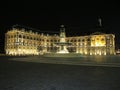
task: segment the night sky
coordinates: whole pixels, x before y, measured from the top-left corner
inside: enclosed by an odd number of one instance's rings
[[[99,31],[105,33],[112,33],[116,35],[116,47],[120,47],[120,40],[119,42],[120,34],[119,36],[120,30],[120,16],[119,11],[120,13],[119,7],[119,3],[117,2],[103,2],[99,0],[93,2],[90,0],[91,1],[78,2],[68,1],[69,2],[62,1],[50,2],[46,1],[42,2],[35,1],[37,2],[27,1],[17,1],[12,2],[9,0],[9,2],[7,1],[0,4],[0,44],[1,44],[0,48],[3,47],[4,39],[4,33],[9,29],[13,26],[11,25],[20,24],[18,25],[29,27],[37,29],[33,31],[37,32],[45,32],[43,31],[50,33],[59,32],[59,28],[61,24],[65,25],[66,31],[66,33],[69,37],[69,35],[73,36],[80,35],[88,35],[97,31]],[[99,27],[98,18],[101,18],[102,20],[102,28]]]

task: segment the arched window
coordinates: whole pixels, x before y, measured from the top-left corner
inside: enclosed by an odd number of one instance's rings
[[[77,41],[80,42],[80,39]]]
[[[13,38],[12,34],[11,37],[12,38]]]
[[[73,40],[70,41],[73,42]]]
[[[25,36],[23,35],[24,40],[25,38]]]
[[[96,39],[99,40],[99,38]]]
[[[87,41],[90,41],[90,38],[88,38]]]
[[[66,41],[69,42],[69,40]]]
[[[46,41],[49,42],[49,40]]]
[[[73,41],[76,42],[76,39]]]
[[[21,34],[20,36],[19,34],[19,38],[22,38]]]
[[[82,43],[83,42],[86,40],[82,39]]]

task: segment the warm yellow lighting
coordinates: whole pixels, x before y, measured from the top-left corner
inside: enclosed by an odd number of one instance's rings
[[[104,55],[106,55],[106,52],[104,52]]]
[[[87,51],[85,51],[85,54],[87,54]]]
[[[64,53],[62,54],[66,53],[70,53],[68,51],[62,50],[56,53]]]
[[[70,52],[78,53],[86,55],[102,55],[115,54],[115,44],[114,40],[115,36],[112,34],[101,34],[99,35],[98,33],[94,35],[82,36],[80,36],[66,37],[65,33],[65,29],[64,26],[62,26],[60,35],[53,35],[37,34],[23,30],[18,29],[14,28],[6,33],[5,36],[5,50],[7,55],[37,55],[41,54],[54,52],[59,53],[72,53]],[[71,43],[70,45],[68,44]]]
[[[92,55],[91,51],[90,54],[91,55]]]
[[[97,41],[95,46],[100,46],[98,42]]]

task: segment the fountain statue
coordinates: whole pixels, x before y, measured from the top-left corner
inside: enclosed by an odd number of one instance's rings
[[[60,35],[59,38],[60,36],[60,41],[55,43],[54,43],[57,47],[58,45],[58,51],[55,52],[57,53],[46,53],[45,52],[44,57],[80,57],[81,55],[77,53],[69,53],[68,49],[66,48],[70,45],[72,44],[70,42],[66,42],[66,35],[64,25],[61,25],[60,31]]]
[[[60,32],[60,42],[56,43],[55,43],[58,47],[59,45],[59,49],[57,53],[69,53],[69,51],[68,51],[66,46],[70,44],[71,43],[66,42],[66,35],[64,25],[61,25]]]

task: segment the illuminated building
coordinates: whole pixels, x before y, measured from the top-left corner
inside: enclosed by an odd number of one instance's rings
[[[60,43],[60,36],[55,34],[56,35],[50,35],[46,34],[46,35],[42,33],[40,34],[36,32],[37,33],[35,33],[30,30],[31,31],[27,31],[24,29],[12,28],[12,29],[8,31],[5,35],[5,50],[7,55],[38,55],[46,53],[55,53],[59,51],[60,47],[60,46],[55,43]],[[90,35],[84,36],[64,37],[62,41],[64,40],[64,43],[71,43],[66,46],[63,46],[71,53],[79,53],[83,55],[114,55],[115,53],[115,43],[114,38],[115,40],[115,35],[113,34],[106,34],[97,32]],[[64,28],[63,26],[60,28]],[[65,34],[65,33],[66,32],[62,33]]]
[[[115,53],[115,45],[114,41],[115,35],[111,34],[105,34],[97,32],[95,33],[94,33],[90,35],[86,36],[82,36],[68,37],[66,38],[67,42],[71,42],[72,44],[73,45],[69,46],[69,50],[74,51],[74,52],[86,55],[114,55]]]
[[[37,32],[35,33],[30,30],[31,31],[26,31],[23,29],[12,28],[12,30],[9,30],[5,35],[5,50],[7,55],[37,55],[52,51],[52,52],[56,52],[55,51],[54,49],[58,47],[54,47],[54,43],[57,42],[59,42],[59,38],[57,35],[51,36],[42,34],[44,33],[38,34]]]

